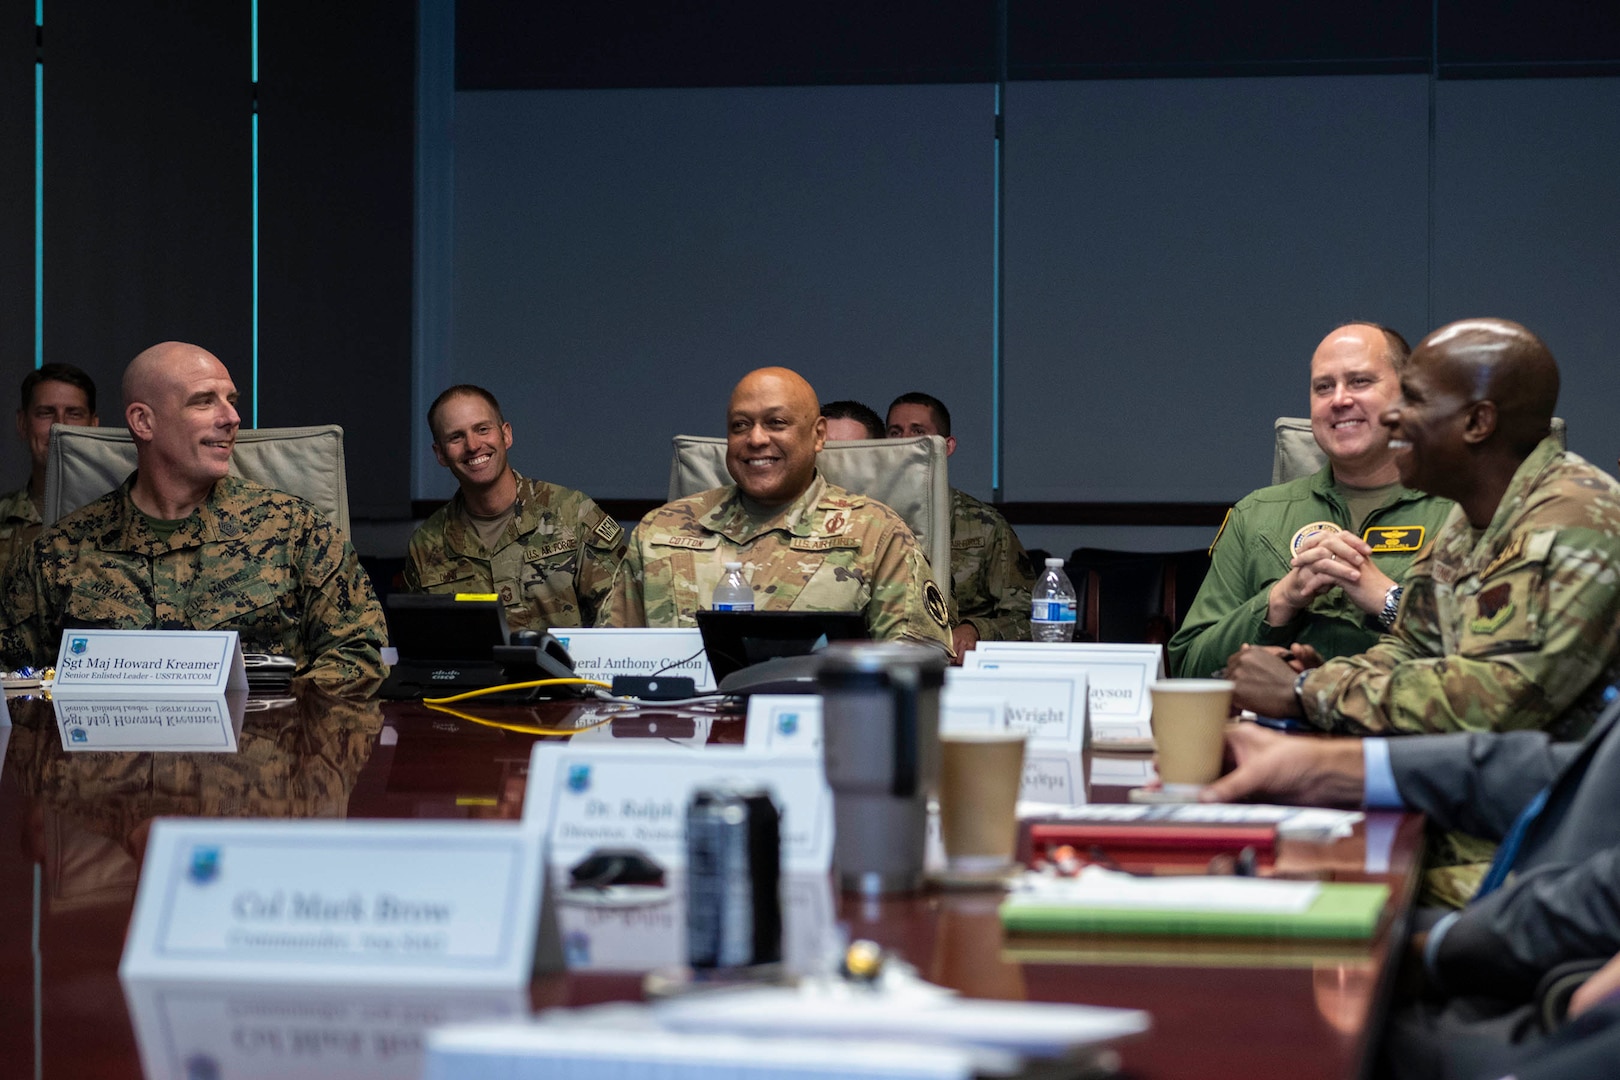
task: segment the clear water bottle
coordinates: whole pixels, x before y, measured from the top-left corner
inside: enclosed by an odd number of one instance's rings
[[[1037,642],[1065,642],[1073,640],[1077,616],[1077,594],[1064,569],[1064,561],[1060,558],[1052,557],[1045,560],[1046,569],[1035,585],[1032,597],[1031,630],[1033,640]]]
[[[754,610],[754,591],[751,585],[743,578],[741,562],[728,562],[724,564],[726,573],[715,589],[712,598],[712,609],[716,611],[740,611],[745,612]]]

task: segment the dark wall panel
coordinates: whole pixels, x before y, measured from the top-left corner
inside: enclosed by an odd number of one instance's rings
[[[226,363],[245,395],[250,361],[250,5],[203,0],[158,5],[117,0],[79,0],[46,8],[44,359],[76,363],[88,369],[103,389],[102,417],[118,420],[117,378],[130,357],[153,342],[175,338],[205,345]]]
[[[6,209],[0,216],[0,296],[6,299],[0,306],[0,491],[12,490],[26,478],[27,460],[12,431],[11,418],[17,385],[34,363],[34,91],[35,41],[33,0],[0,0],[0,206]]]
[[[352,515],[359,517],[407,514],[410,495],[410,450],[415,4],[368,0],[338,5],[296,0],[261,7],[260,107],[261,137],[261,426],[338,422],[345,427]]]

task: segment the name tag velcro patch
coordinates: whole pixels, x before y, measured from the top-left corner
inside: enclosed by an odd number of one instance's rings
[[[650,544],[697,550],[710,550],[716,548],[719,543],[719,536],[700,537],[681,535],[671,536],[649,538]]]
[[[859,550],[861,546],[860,537],[844,536],[822,536],[818,537],[794,537],[789,545],[792,550],[809,551],[824,551],[834,549],[850,549]]]
[[[1414,552],[1421,549],[1425,536],[1425,527],[1420,525],[1402,526],[1368,527],[1361,538],[1369,545],[1373,552]]]

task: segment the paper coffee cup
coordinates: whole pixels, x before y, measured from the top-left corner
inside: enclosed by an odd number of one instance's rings
[[[1153,682],[1150,686],[1152,701],[1152,727],[1157,755],[1157,772],[1166,788],[1196,788],[1214,781],[1220,774],[1224,751],[1224,732],[1230,713],[1235,684],[1229,680],[1209,679],[1167,679]]]

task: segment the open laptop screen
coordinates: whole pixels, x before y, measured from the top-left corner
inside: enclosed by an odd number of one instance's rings
[[[798,612],[786,611],[725,612],[699,609],[695,615],[712,671],[717,682],[737,671],[769,659],[806,655],[830,642],[868,639],[869,635],[864,616],[861,612]]]

